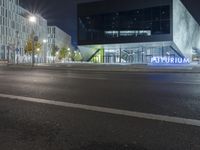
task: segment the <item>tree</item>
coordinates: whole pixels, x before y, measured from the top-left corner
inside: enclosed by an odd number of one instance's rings
[[[55,57],[57,52],[58,52],[59,49],[58,46],[56,46],[56,45],[52,47],[51,52],[51,56],[54,57]]]
[[[34,46],[36,51],[35,54],[40,54],[42,51],[41,47],[42,49],[42,44],[39,42],[35,42],[35,46]]]
[[[61,60],[66,58],[67,56],[67,49],[65,47],[61,48],[61,50],[59,52],[59,59]]]
[[[82,61],[83,58],[82,57],[80,52],[76,51],[75,51],[73,56],[73,60],[76,61]]]
[[[32,33],[29,37],[27,41],[24,50],[25,48],[25,53],[31,55],[33,51],[33,40],[34,34]],[[35,54],[39,54],[41,52],[42,44],[39,42],[34,42],[34,48]],[[37,51],[37,49],[40,49],[40,51]]]
[[[59,52],[59,57],[60,61],[62,59],[68,59],[68,60],[72,58],[72,53],[70,48],[63,47]]]
[[[67,48],[66,58],[69,60],[70,59],[71,61],[72,57],[72,52],[70,48]]]
[[[32,46],[32,40],[29,38],[26,43],[25,48],[25,53],[27,54],[31,54],[32,52],[33,47]]]
[[[55,58],[57,53],[59,50],[58,46],[56,45],[54,45],[51,50],[51,55],[53,58],[53,64],[55,62]]]

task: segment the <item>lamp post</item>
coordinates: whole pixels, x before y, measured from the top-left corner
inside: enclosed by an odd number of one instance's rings
[[[8,50],[7,55],[7,60],[9,65],[10,61],[10,45],[7,46],[7,52]]]
[[[44,63],[48,62],[47,61],[47,47],[46,49],[47,40],[45,39],[43,39],[44,49]]]
[[[17,39],[16,43],[16,47],[15,51],[17,52],[17,65],[19,62],[19,31],[16,31],[16,39]]]
[[[38,37],[34,36],[35,32],[34,34],[34,29],[33,28],[34,28],[33,24],[35,24],[37,20],[35,16],[30,16],[29,18],[29,22],[32,24],[32,35],[33,33],[32,42],[32,66],[34,66],[35,62],[35,48],[34,44],[35,46],[35,41],[38,41]]]

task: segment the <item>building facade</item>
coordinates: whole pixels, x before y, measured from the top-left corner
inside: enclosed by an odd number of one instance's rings
[[[64,47],[66,47],[66,48],[71,46],[71,36],[69,35],[65,32],[56,26],[48,26],[48,47],[51,49],[56,46],[57,47],[60,49]]]
[[[20,62],[24,62],[28,61],[28,56],[26,57],[25,51],[24,49],[26,45],[28,39],[30,35],[34,32],[35,36],[38,36],[40,42],[42,43],[42,41],[48,37],[47,34],[47,20],[38,15],[36,15],[37,21],[33,24],[29,21],[29,17],[31,14],[29,11],[19,6],[19,1],[17,0],[0,0],[0,60],[6,60],[14,63],[14,62],[18,61]],[[45,54],[47,50],[44,48],[45,46],[43,43],[42,45],[43,52],[41,54],[43,61],[44,61]]]
[[[71,36],[70,36],[59,28],[55,26],[47,26],[47,20],[42,17],[42,16],[35,14],[36,20],[34,23],[29,20],[32,13],[25,9],[19,5],[19,0],[0,0],[0,61],[6,61],[10,63],[28,63],[32,62],[32,58],[30,54],[25,54],[25,48],[27,43],[33,33],[35,34],[33,35],[38,37],[38,41],[41,45],[41,47],[35,55],[36,62],[47,62],[48,57],[50,57],[52,47],[56,45],[60,48],[67,47],[71,46]]]
[[[131,0],[124,0],[122,4],[120,0],[111,0],[109,1],[102,1],[78,4],[78,44],[85,61],[95,60],[95,62],[112,63],[185,63],[192,62],[194,49],[200,49],[200,26],[195,20],[180,0],[141,0],[137,3]]]

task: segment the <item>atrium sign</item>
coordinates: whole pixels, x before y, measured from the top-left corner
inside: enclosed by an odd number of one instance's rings
[[[152,57],[151,60],[151,64],[189,64],[190,62],[189,58],[174,57]]]

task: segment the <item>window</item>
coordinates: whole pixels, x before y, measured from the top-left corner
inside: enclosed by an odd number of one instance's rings
[[[144,10],[144,21],[151,21],[152,19],[152,9],[151,8],[147,8],[145,9]]]
[[[169,20],[170,16],[169,9],[171,8],[168,6],[162,6],[161,9],[161,20]]]
[[[152,20],[155,21],[160,21],[160,7],[154,7],[156,8],[152,8]]]
[[[126,11],[118,12],[114,12],[105,14],[101,14],[89,16],[82,16],[78,18],[79,36],[79,40],[97,40],[95,41],[103,40],[107,38],[119,38],[143,36],[151,36],[159,34],[169,34],[170,32],[170,6],[157,6],[159,7],[146,8]]]

